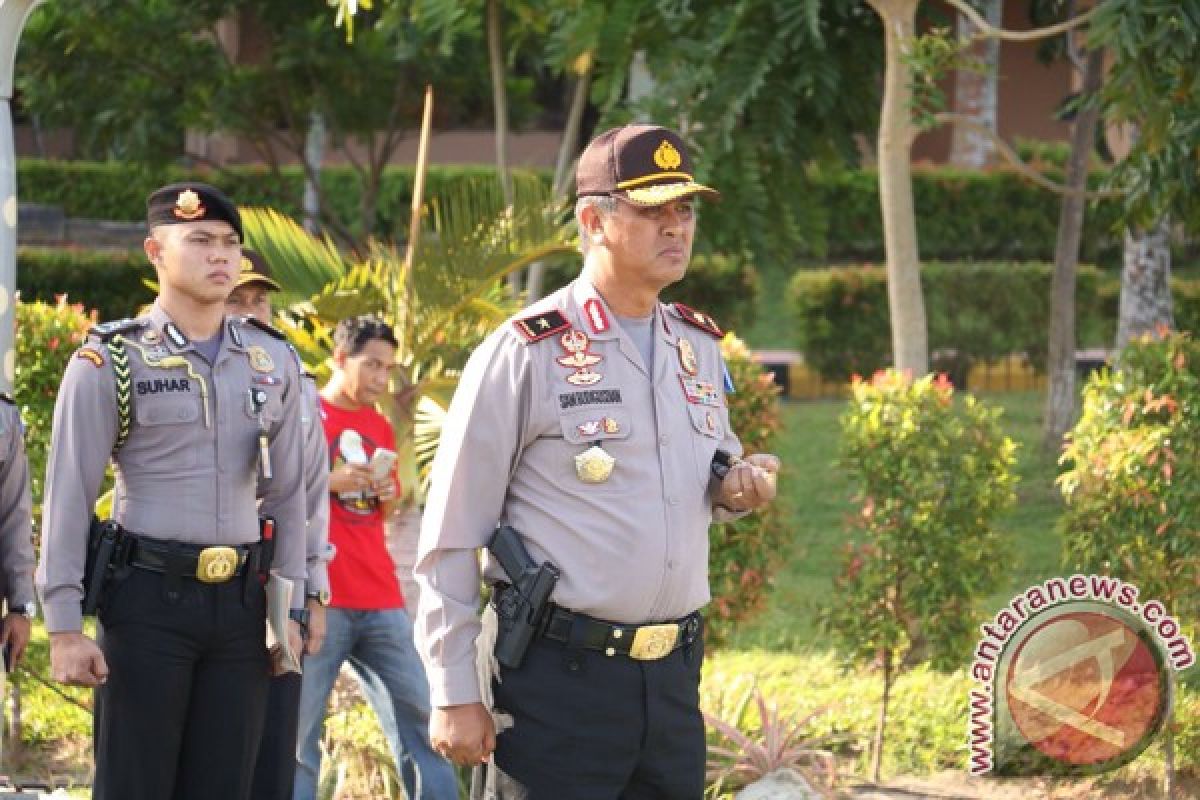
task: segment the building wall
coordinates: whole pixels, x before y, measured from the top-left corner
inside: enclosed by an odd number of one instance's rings
[[[1064,59],[1043,65],[1037,58],[1038,42],[1014,42],[1002,41],[1000,45],[997,94],[999,135],[1009,143],[1014,143],[1016,138],[1062,141],[1069,141],[1070,126],[1053,118],[1055,112],[1072,91],[1072,67]],[[919,137],[914,144],[914,160],[944,164],[950,153],[951,130],[944,126]],[[1025,30],[1032,28],[1025,4],[1007,0],[1004,4],[1003,24],[1006,29]],[[953,101],[954,77],[950,76],[944,83],[948,103]]]

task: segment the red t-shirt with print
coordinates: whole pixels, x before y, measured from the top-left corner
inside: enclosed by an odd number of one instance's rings
[[[336,555],[329,564],[328,570],[333,606],[346,609],[371,610],[402,608],[404,603],[393,560],[387,550],[383,514],[377,499],[351,496],[345,497],[330,493],[329,539],[336,547]],[[394,430],[386,418],[374,409],[366,407],[351,411],[334,406],[320,397],[320,411],[333,469],[344,463],[367,464],[376,448],[396,449]]]

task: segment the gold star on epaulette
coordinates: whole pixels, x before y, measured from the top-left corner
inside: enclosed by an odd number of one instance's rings
[[[529,342],[535,342],[553,335],[569,328],[570,324],[562,313],[557,310],[551,310],[542,313],[515,320],[513,324],[519,333]]]

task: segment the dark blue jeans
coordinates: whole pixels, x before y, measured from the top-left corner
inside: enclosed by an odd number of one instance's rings
[[[431,749],[429,738],[430,694],[423,667],[414,647],[411,620],[403,609],[362,611],[328,608],[326,636],[320,652],[305,659],[299,714],[299,735],[294,800],[315,800],[321,760],[319,743],[323,735],[327,701],[342,664],[348,661],[383,729],[408,796],[414,800],[457,800],[457,784],[452,765]]]

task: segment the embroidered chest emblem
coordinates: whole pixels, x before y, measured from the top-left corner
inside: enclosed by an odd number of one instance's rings
[[[603,375],[591,369],[603,360],[602,356],[589,352],[590,340],[584,332],[575,329],[563,334],[560,341],[567,355],[557,357],[556,362],[575,371],[565,379],[573,385],[582,386],[588,386],[594,384],[602,379]]]
[[[252,369],[260,373],[268,373],[274,370],[274,364],[272,359],[265,349],[256,345],[248,348],[246,352]]]

